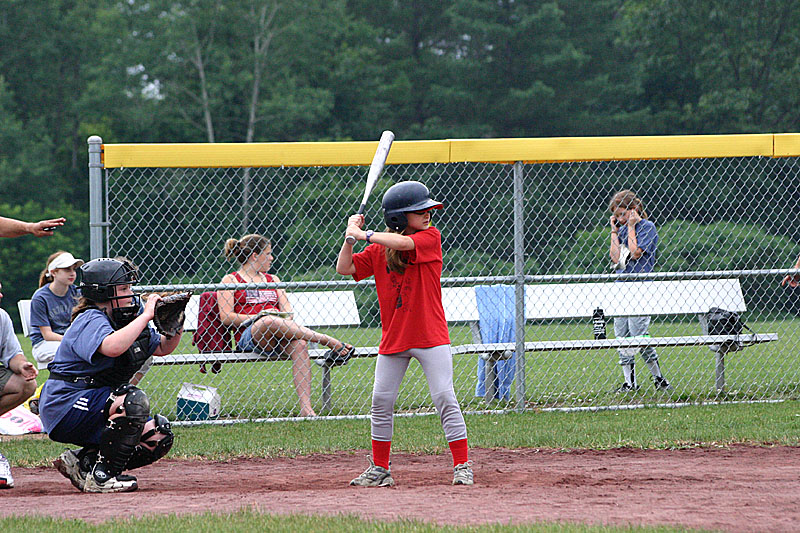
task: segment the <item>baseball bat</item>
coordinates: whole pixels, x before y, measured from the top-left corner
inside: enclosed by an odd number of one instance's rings
[[[386,130],[382,134],[374,157],[370,166],[365,186],[364,194],[360,205],[356,214],[363,214],[365,210],[367,200],[375,186],[379,177],[382,172],[384,167],[395,136],[393,132]],[[356,240],[353,236],[348,236],[345,241],[350,244],[354,244]]]

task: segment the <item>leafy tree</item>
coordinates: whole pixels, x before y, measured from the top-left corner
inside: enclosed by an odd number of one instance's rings
[[[751,0],[732,2],[722,0],[670,2],[659,0],[637,0],[626,3],[623,13],[621,40],[632,52],[637,68],[637,77],[642,89],[641,106],[649,110],[655,121],[652,133],[722,133],[792,131],[800,124],[797,87],[800,80],[797,59],[800,48],[800,4],[792,0]]]
[[[22,121],[16,116],[13,95],[0,75],[0,189],[4,198],[37,198],[45,202],[53,201],[67,196],[66,183],[54,176],[55,162],[52,157],[52,144],[40,122],[32,123],[26,128]]]

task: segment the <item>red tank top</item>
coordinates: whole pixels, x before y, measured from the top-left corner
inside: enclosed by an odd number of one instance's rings
[[[242,289],[234,291],[234,312],[240,314],[254,315],[265,309],[278,309],[278,293],[276,289]],[[241,283],[248,283],[236,271],[231,274]],[[261,272],[265,282],[273,282],[274,280],[271,275]]]
[[[238,314],[254,315],[265,309],[279,309],[278,302],[278,293],[276,289],[239,289],[234,292],[234,312]],[[234,331],[234,337],[237,344],[239,343],[243,329],[237,327]],[[231,273],[239,283],[249,283],[240,276],[238,272]],[[261,272],[265,282],[273,282],[274,280],[271,275]]]

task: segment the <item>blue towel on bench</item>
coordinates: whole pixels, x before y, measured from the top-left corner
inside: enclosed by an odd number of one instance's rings
[[[482,343],[509,342],[515,342],[515,296],[514,285],[493,285],[491,286],[476,286],[475,290],[481,337]],[[509,360],[496,361],[495,366],[496,378],[495,382],[496,398],[510,400],[511,385],[514,379],[516,353]],[[482,397],[486,395],[485,386],[485,360],[479,357],[477,372],[476,396]]]

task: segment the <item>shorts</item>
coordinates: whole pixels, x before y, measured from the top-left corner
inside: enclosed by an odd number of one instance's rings
[[[106,424],[106,417],[104,413],[105,405],[112,391],[111,387],[100,387],[102,388],[86,389],[80,399],[85,399],[85,403],[81,402],[80,407],[73,406],[50,432],[49,437],[54,441],[82,446],[98,446],[100,442],[100,435]]]
[[[278,350],[274,351],[266,351],[255,343],[252,336],[252,327],[248,326],[243,330],[239,340],[236,345],[237,351],[244,352],[254,352],[258,354],[270,357],[279,357],[282,352]]]
[[[14,374],[10,369],[4,366],[0,366],[0,394],[7,384],[9,380]]]
[[[60,341],[51,341],[43,340],[32,347],[32,354],[37,363],[38,370],[46,369],[49,363],[53,361],[56,351],[60,345]]]

